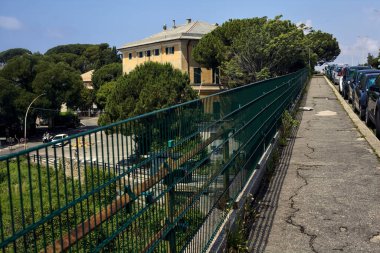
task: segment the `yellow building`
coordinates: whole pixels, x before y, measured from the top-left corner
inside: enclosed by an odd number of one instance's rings
[[[92,76],[94,72],[94,70],[91,70],[82,74],[81,75],[82,80],[85,88],[92,90],[94,89],[93,87],[92,80]]]
[[[190,82],[195,90],[199,91],[200,95],[208,95],[220,91],[221,89],[219,78],[219,69],[212,69],[202,68],[192,57],[192,52],[193,48],[203,36],[215,29],[218,26],[199,21],[193,22],[189,18],[186,24],[176,26],[174,20],[172,28],[168,28],[165,24],[162,31],[147,38],[134,42],[128,43],[118,49],[123,55],[123,73],[129,73],[138,65],[148,61],[153,61],[163,63],[169,62],[175,67],[189,74]]]

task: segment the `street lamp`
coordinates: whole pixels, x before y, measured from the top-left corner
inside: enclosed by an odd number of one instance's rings
[[[44,93],[42,94],[41,94],[32,100],[32,101],[29,105],[26,112],[24,122],[24,149],[26,149],[26,134],[27,128],[26,130],[27,120],[27,115],[30,108],[33,103],[40,97],[47,94]]]
[[[202,81],[199,87],[198,94],[199,98],[200,96],[202,84]]]

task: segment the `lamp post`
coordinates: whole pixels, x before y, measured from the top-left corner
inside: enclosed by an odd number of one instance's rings
[[[41,94],[32,100],[32,101],[29,105],[26,112],[24,122],[24,149],[26,149],[26,136],[27,128],[26,130],[27,120],[27,115],[30,108],[33,103],[40,97],[46,94],[44,93],[42,94]]]
[[[198,92],[198,96],[200,97],[201,89],[203,82],[201,81]]]

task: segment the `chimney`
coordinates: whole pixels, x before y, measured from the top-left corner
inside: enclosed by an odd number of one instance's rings
[[[189,19],[185,19],[187,20],[187,24],[189,24],[193,21],[192,20],[191,18],[187,18]]]
[[[163,26],[163,30],[167,30],[167,25],[165,23]]]
[[[173,20],[173,29],[177,28],[176,27],[175,20]]]

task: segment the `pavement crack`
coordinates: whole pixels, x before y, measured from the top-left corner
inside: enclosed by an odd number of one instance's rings
[[[314,158],[312,157],[308,154],[304,154],[307,158],[312,159]]]
[[[311,147],[307,142],[307,148],[311,151],[308,153],[304,153],[305,156],[310,159],[315,159],[309,155],[311,155],[311,154],[315,152],[315,148]]]
[[[310,154],[315,152],[315,148],[311,147],[307,142],[307,146],[311,151],[312,152],[308,154]]]
[[[344,251],[345,248],[348,247],[348,244],[345,244],[345,245],[331,249],[334,251]]]
[[[291,214],[286,218],[286,222],[291,225],[297,227],[302,234],[304,234],[309,237],[309,246],[312,251],[318,253],[314,247],[314,242],[317,237],[318,236],[307,232],[306,231],[306,227],[301,224],[297,224],[294,220],[296,213],[300,211],[300,208],[296,208],[295,206],[295,202],[294,198],[297,197],[301,189],[308,185],[308,183],[307,179],[300,174],[301,169],[302,170],[308,170],[310,169],[302,168],[297,168],[297,177],[301,178],[303,180],[303,184],[295,190],[294,194],[289,198],[290,202],[290,208],[293,210]]]

